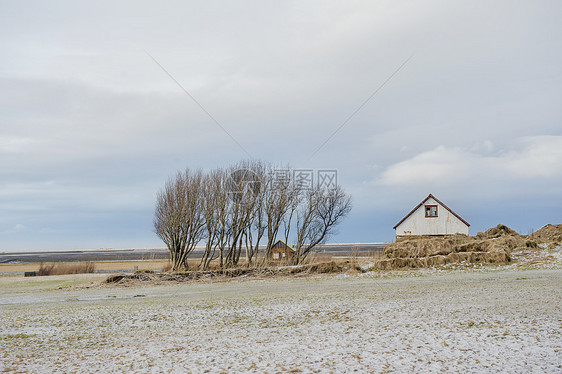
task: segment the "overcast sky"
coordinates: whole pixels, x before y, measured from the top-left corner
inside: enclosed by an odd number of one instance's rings
[[[0,1],[0,251],[66,249],[163,247],[151,228],[156,194],[168,176],[188,166],[208,170],[251,157],[300,168],[337,169],[340,184],[353,195],[354,209],[331,242],[368,242],[393,240],[393,226],[430,192],[470,223],[471,235],[502,222],[524,234],[547,223],[562,223],[562,1],[439,1],[95,1]],[[238,146],[149,56],[159,62],[242,146]],[[313,156],[313,152],[384,83],[383,87]]]

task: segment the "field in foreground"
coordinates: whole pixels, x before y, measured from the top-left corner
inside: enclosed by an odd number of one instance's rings
[[[248,372],[403,372],[560,372],[562,368],[562,269],[511,269],[502,270],[428,272],[404,272],[399,275],[372,272],[354,275],[343,274],[306,277],[242,280],[220,283],[195,283],[125,287],[97,286],[85,288],[86,284],[104,279],[97,274],[28,278],[0,278],[0,369],[9,372]]]

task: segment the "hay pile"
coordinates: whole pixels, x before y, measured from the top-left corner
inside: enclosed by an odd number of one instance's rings
[[[481,239],[498,238],[506,235],[517,236],[521,236],[514,230],[513,230],[505,225],[501,224],[499,224],[495,227],[493,227],[487,230],[483,233],[481,232],[477,233],[477,237]]]
[[[534,232],[528,236],[529,239],[541,244],[553,244],[558,246],[562,245],[562,224],[555,225],[551,224],[547,224],[540,229]]]
[[[499,225],[483,233],[479,233],[474,237],[459,234],[443,237],[415,237],[402,239],[385,247],[384,252],[385,257],[375,263],[374,268],[380,270],[406,268],[418,268],[464,262],[471,263],[505,264],[511,262],[511,251],[517,248],[529,247],[527,239],[505,225]]]

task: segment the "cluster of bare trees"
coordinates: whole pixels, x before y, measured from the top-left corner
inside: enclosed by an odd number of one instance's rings
[[[155,231],[168,247],[173,270],[188,269],[187,259],[198,243],[205,242],[205,250],[199,265],[200,269],[206,270],[212,261],[217,260],[221,268],[237,266],[242,255],[249,266],[268,265],[272,247],[279,238],[287,243],[291,238],[295,252],[289,263],[299,264],[333,233],[335,226],[351,211],[351,199],[339,185],[329,188],[304,188],[288,176],[283,180],[274,180],[270,177],[273,166],[261,161],[244,161],[225,169],[217,169],[205,174],[200,171],[186,170],[169,179],[157,198],[154,222]],[[258,258],[259,246],[265,247],[265,256]]]

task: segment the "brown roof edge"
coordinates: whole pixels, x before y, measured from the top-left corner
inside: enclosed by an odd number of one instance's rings
[[[288,248],[294,251],[295,251],[293,247],[289,245],[282,240],[279,240],[273,244],[272,247],[273,247],[279,243],[280,242],[284,244],[286,248]]]
[[[465,224],[469,227],[470,227],[470,224],[467,222],[457,214],[454,212],[448,207],[438,199],[432,195],[430,193],[429,197],[430,196],[440,204],[444,207],[451,213]]]
[[[402,223],[412,214],[422,205],[429,199],[432,198],[446,209],[470,228],[470,224],[463,219],[457,214],[454,212],[437,198],[431,194],[430,194],[420,203],[401,220],[392,228],[395,229]]]

